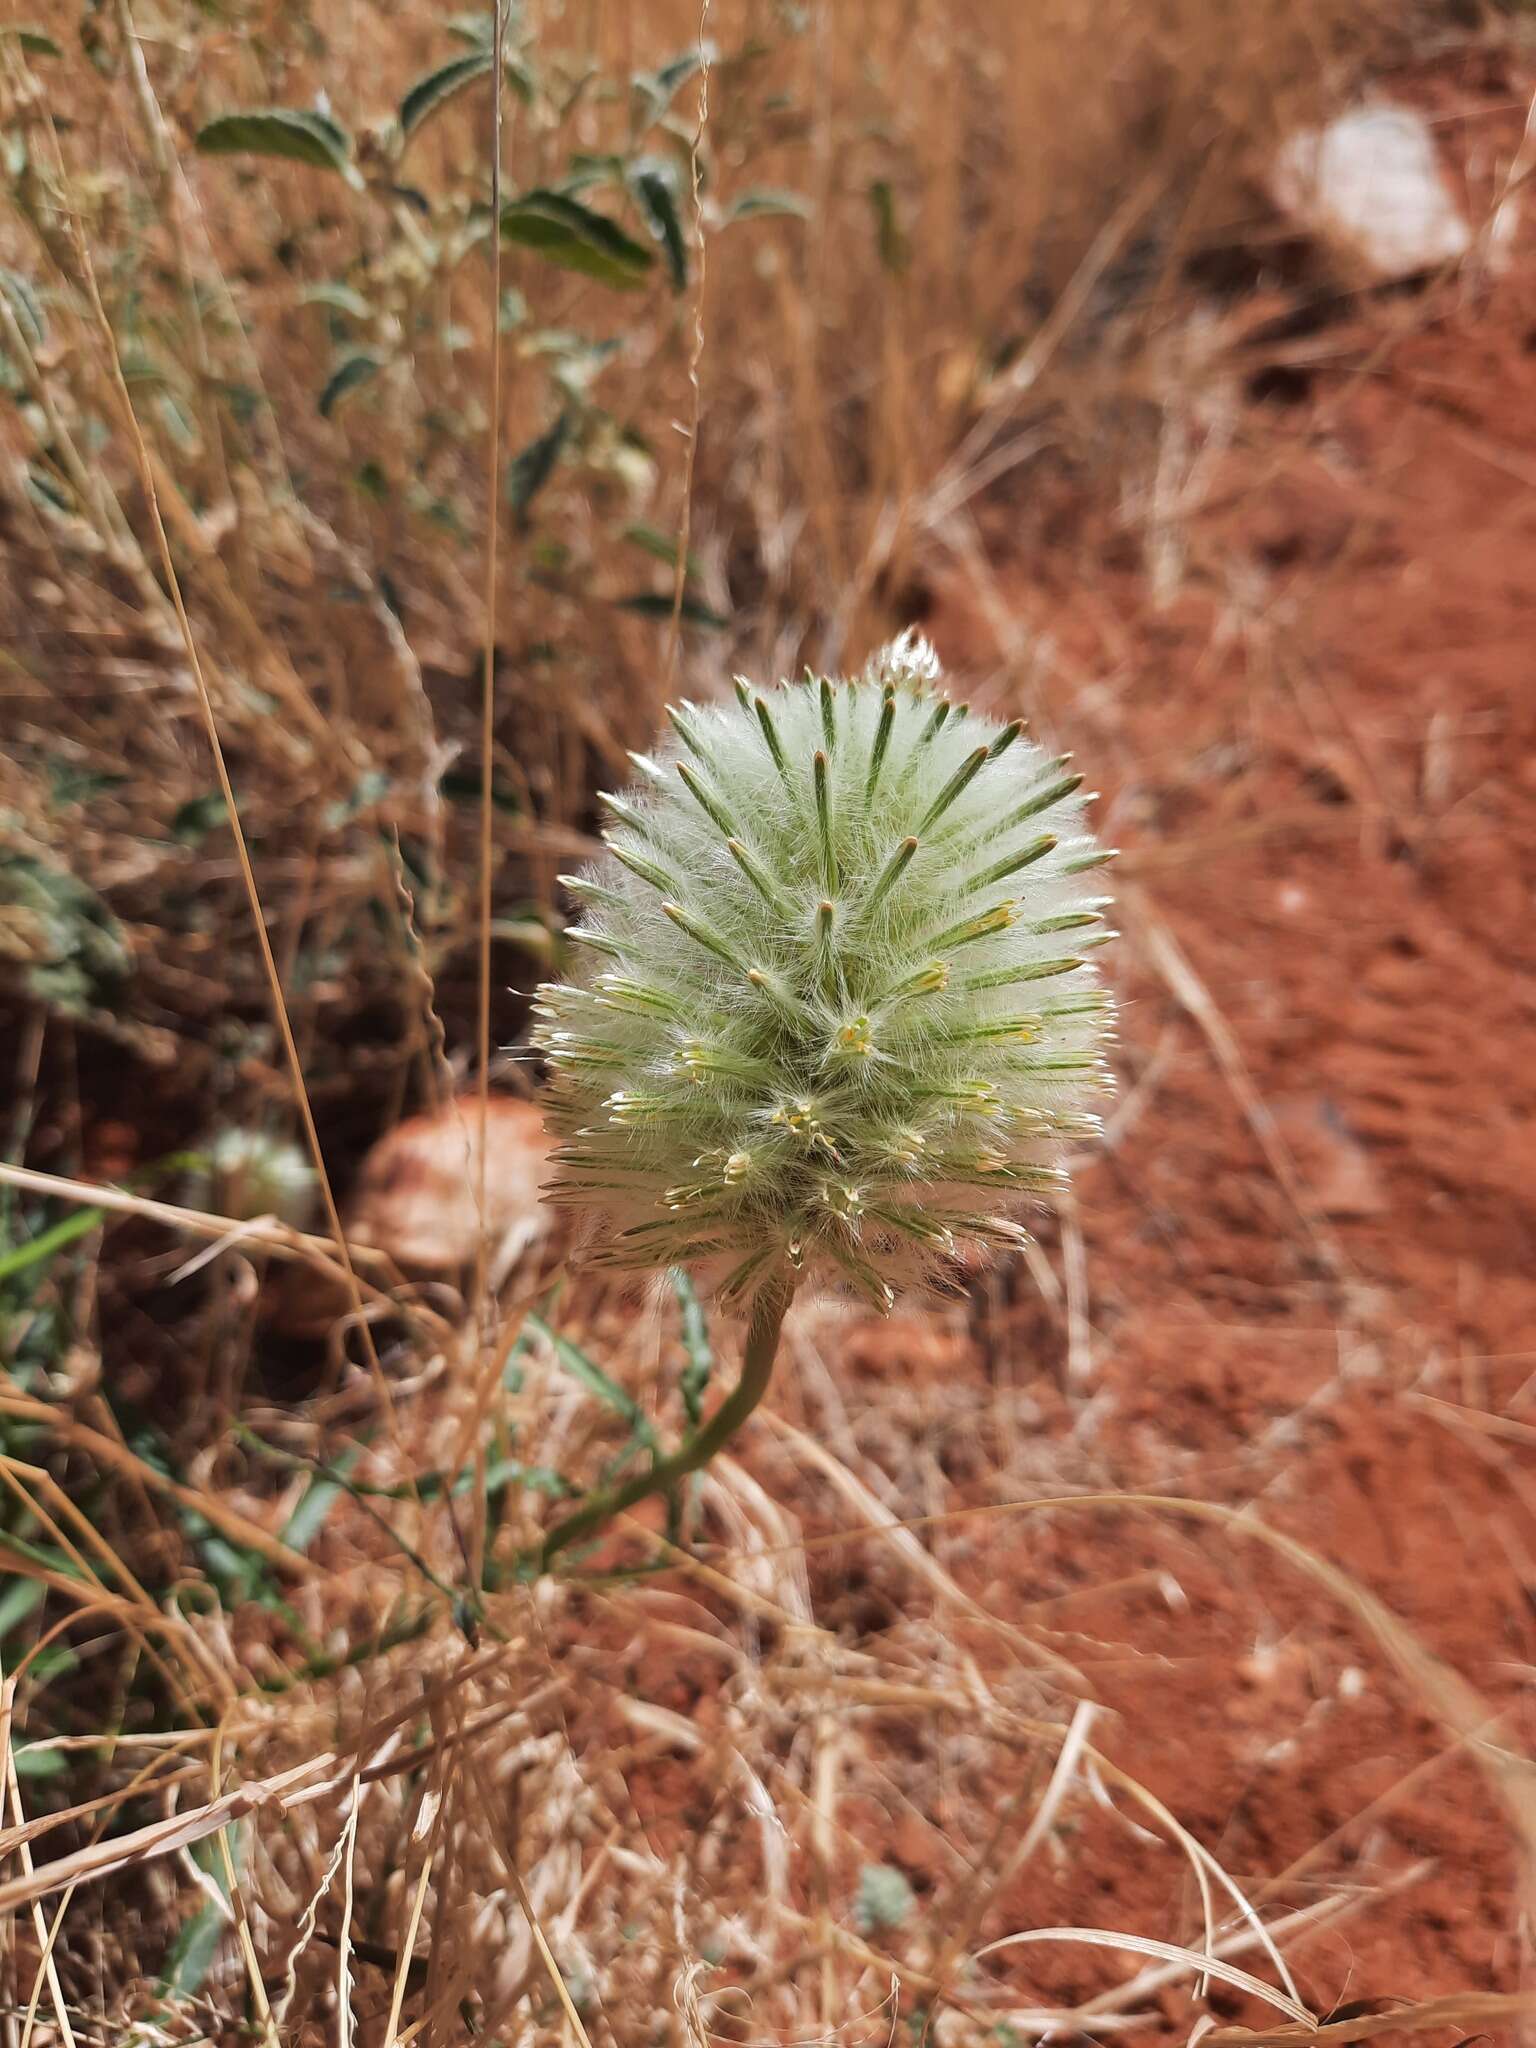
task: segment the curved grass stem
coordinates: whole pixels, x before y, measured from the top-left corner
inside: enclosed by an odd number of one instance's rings
[[[770,1385],[784,1318],[793,1296],[796,1276],[783,1271],[767,1279],[754,1298],[738,1382],[717,1409],[681,1446],[623,1484],[594,1493],[547,1535],[539,1555],[539,1571],[547,1571],[558,1554],[573,1543],[594,1536],[618,1514],[668,1489],[698,1470],[729,1443],[757,1407]]]

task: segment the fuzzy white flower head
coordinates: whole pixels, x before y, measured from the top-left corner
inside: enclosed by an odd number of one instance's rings
[[[673,707],[674,736],[654,759],[635,756],[643,782],[605,801],[613,819],[606,858],[567,882],[585,909],[572,935],[595,964],[578,981],[541,988],[536,1038],[550,1065],[549,1119],[562,1138],[551,1197],[596,1213],[598,1260],[628,1269],[707,1261],[729,1299],[745,1296],[776,1271],[834,1274],[885,1309],[897,1283],[971,1238],[1018,1244],[1026,1234],[1005,1212],[1059,1184],[1063,1143],[1094,1133],[1112,1005],[1091,963],[1106,903],[1086,877],[1106,859],[1086,830],[1079,776],[1021,736],[940,695],[932,650],[909,635],[885,649],[853,683],[812,680],[755,695],[741,682],[734,705]]]

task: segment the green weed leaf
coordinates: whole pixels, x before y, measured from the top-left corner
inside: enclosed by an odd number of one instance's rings
[[[660,1449],[654,1430],[640,1406],[577,1346],[553,1330],[541,1317],[530,1312],[524,1327],[550,1344],[556,1360],[564,1371],[628,1423],[634,1441],[655,1452]]]
[[[809,202],[794,191],[763,188],[743,192],[729,207],[726,216],[728,222],[770,217],[791,217],[807,220],[812,212]]]
[[[889,182],[883,179],[872,182],[868,195],[875,219],[877,244],[881,263],[888,272],[898,275],[907,269],[911,255],[910,242],[899,224],[893,190]]]
[[[96,1207],[87,1207],[74,1212],[26,1243],[9,1250],[0,1250],[0,1282],[48,1259],[97,1228],[103,1220],[104,1212]]]
[[[299,303],[309,305],[317,305],[359,319],[372,318],[372,309],[366,298],[351,286],[338,282],[321,282],[306,287],[299,295]]]
[[[659,158],[643,158],[631,168],[630,183],[647,222],[661,245],[675,291],[684,290],[688,275],[688,251],[678,208],[678,174],[675,166]]]
[[[704,1311],[689,1277],[682,1268],[673,1268],[669,1275],[680,1309],[682,1338],[686,1361],[680,1381],[680,1390],[689,1422],[696,1427],[701,1421],[703,1399],[713,1374],[714,1358]]]
[[[49,36],[38,28],[28,25],[6,25],[0,28],[0,36],[15,40],[23,52],[29,55],[60,57],[63,53],[59,45]]]
[[[494,53],[488,49],[477,49],[451,60],[419,78],[406,93],[399,106],[399,121],[402,132],[407,138],[474,81],[490,74],[494,63]]]
[[[903,1872],[893,1866],[866,1864],[861,1871],[854,1909],[854,1918],[859,1931],[867,1935],[895,1931],[908,1919],[915,1907],[916,1900],[910,1884]]]
[[[674,606],[673,595],[663,592],[639,592],[615,601],[616,607],[651,619],[670,620]],[[687,623],[711,630],[721,630],[729,624],[729,620],[698,599],[684,596],[680,617]]]
[[[0,288],[8,302],[17,325],[33,349],[41,348],[46,341],[47,323],[41,301],[32,285],[19,274],[7,268],[0,268]]]
[[[343,401],[375,376],[383,366],[381,359],[369,351],[359,350],[345,356],[336,366],[321,393],[318,403],[318,409],[322,417],[329,418]]]
[[[351,139],[346,130],[332,118],[313,109],[271,108],[227,113],[209,122],[197,133],[196,146],[201,153],[213,155],[248,154],[282,158],[340,172],[356,180],[357,174],[351,162]]]
[[[569,415],[563,411],[548,428],[520,451],[509,466],[506,484],[507,500],[520,520],[524,518],[534,497],[550,479],[570,431]]]
[[[656,119],[667,110],[679,89],[700,70],[705,61],[713,62],[718,52],[712,43],[706,42],[685,51],[653,72],[636,72],[633,76],[634,87],[647,103],[651,119]]]
[[[565,194],[537,188],[506,204],[501,214],[501,232],[505,240],[534,250],[555,264],[580,273],[616,289],[636,289],[642,285],[654,261],[653,254],[631,238],[610,219],[587,208]]]

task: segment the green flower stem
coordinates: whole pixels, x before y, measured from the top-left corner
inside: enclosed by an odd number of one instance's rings
[[[596,1533],[616,1515],[671,1487],[703,1466],[730,1442],[760,1403],[770,1384],[784,1318],[794,1293],[795,1275],[783,1270],[765,1282],[754,1297],[740,1376],[734,1388],[706,1422],[676,1450],[623,1484],[594,1494],[547,1535],[539,1559],[540,1570],[548,1570],[559,1551]]]

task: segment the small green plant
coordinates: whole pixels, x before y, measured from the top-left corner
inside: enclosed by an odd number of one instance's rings
[[[214,1137],[200,1171],[193,1177],[193,1197],[227,1217],[244,1219],[270,1215],[301,1230],[310,1223],[316,1204],[317,1175],[305,1150],[258,1130],[229,1126]]]
[[[545,1558],[623,1507],[693,1471],[737,1429],[766,1390],[783,1315],[803,1275],[814,1272],[848,1285],[880,1310],[966,1240],[1017,1246],[1027,1235],[1009,1210],[1060,1185],[1062,1141],[1092,1134],[1111,1007],[1090,955],[1108,935],[1089,874],[1107,858],[1086,830],[1079,776],[1023,738],[1021,723],[999,726],[942,695],[932,651],[909,635],[888,649],[852,684],[816,678],[758,695],[739,682],[734,706],[671,708],[674,736],[656,759],[635,756],[642,782],[607,802],[607,857],[567,882],[586,914],[569,935],[595,964],[580,980],[541,988],[538,1040],[552,1070],[547,1113],[561,1137],[553,1198],[591,1215],[590,1257],[623,1270],[694,1264],[751,1314],[742,1381],[686,1445],[615,1492],[595,1496],[550,1535]]]

